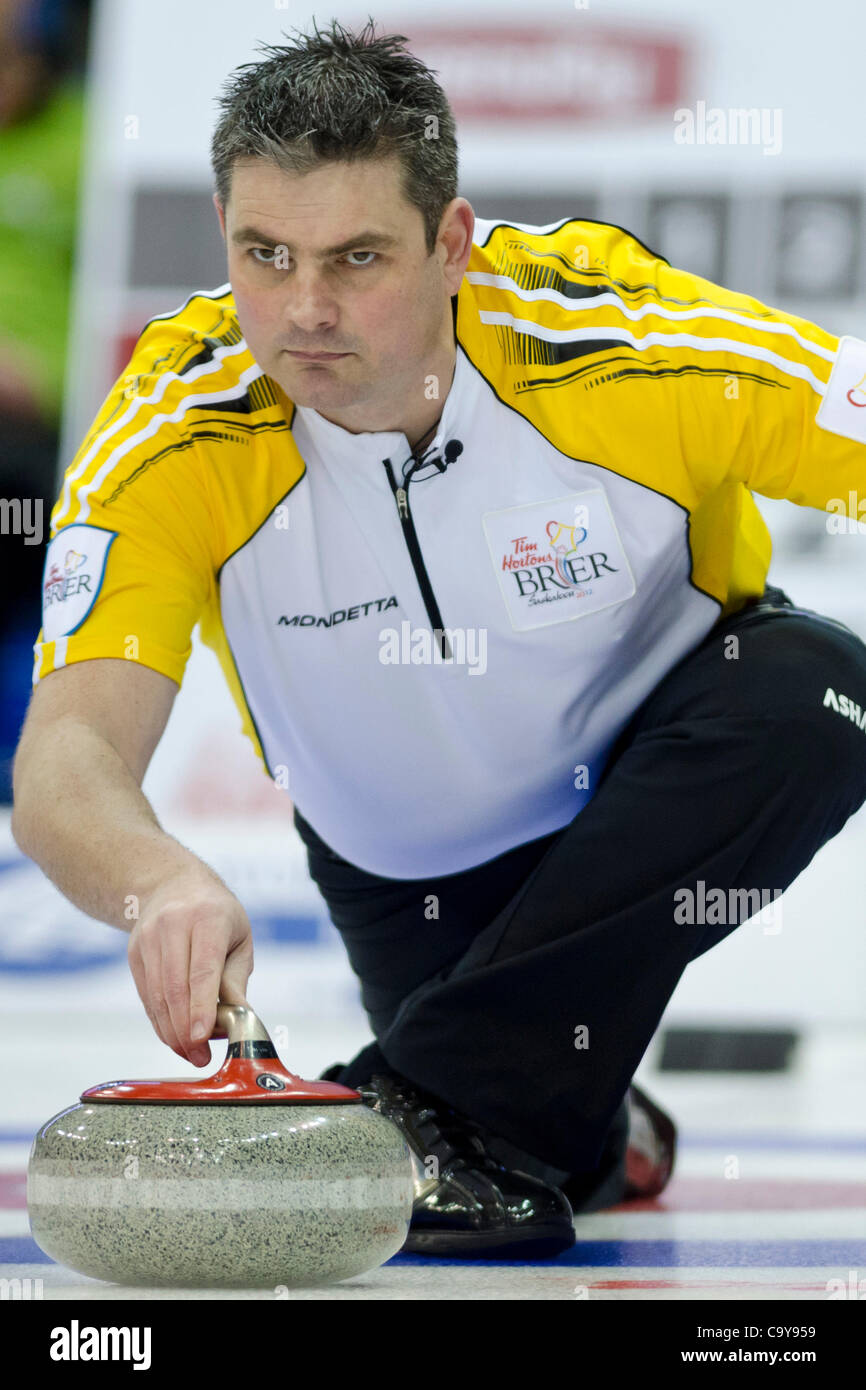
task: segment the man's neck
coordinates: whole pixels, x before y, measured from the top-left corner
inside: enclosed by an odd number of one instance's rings
[[[439,415],[433,425],[421,437],[416,440],[407,435],[408,440],[412,454],[417,457],[421,457],[430,444],[441,417],[441,409]]]
[[[451,388],[456,368],[456,351],[454,353],[445,375],[445,385],[439,396],[428,403],[434,417],[430,423],[426,418],[404,429],[411,450],[414,455],[420,456],[429,445],[439,424],[444,407],[444,403]]]
[[[449,309],[451,332],[449,343],[449,365],[447,375],[448,384],[440,400],[433,403],[439,406],[434,422],[420,435],[414,430],[406,432],[410,448],[414,457],[420,457],[429,446],[441,418],[444,402],[451,388],[456,370],[456,359],[457,337],[456,329],[457,317],[457,296],[453,296],[450,302]]]

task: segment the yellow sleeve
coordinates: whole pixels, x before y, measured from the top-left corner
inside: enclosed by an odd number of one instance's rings
[[[214,585],[213,531],[201,447],[184,426],[184,381],[174,373],[140,371],[143,361],[134,358],[127,373],[115,383],[86,438],[65,473],[62,489],[53,509],[42,586],[42,626],[34,647],[33,683],[60,666],[95,658],[136,660],[180,684],[191,649],[191,636]]]
[[[824,510],[854,494],[866,501],[866,342],[856,337],[837,337],[809,321],[656,261],[656,302],[663,321],[646,326],[660,329],[676,369],[676,424],[686,458],[701,494],[734,480],[758,494]]]

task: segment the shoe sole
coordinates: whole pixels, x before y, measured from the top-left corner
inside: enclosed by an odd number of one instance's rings
[[[650,1198],[660,1195],[668,1185],[673,1175],[677,1160],[678,1138],[676,1125],[671,1116],[665,1112],[639,1087],[632,1082],[630,1088],[636,1098],[636,1103],[649,1114],[655,1133],[667,1151],[668,1159],[665,1173],[654,1182],[637,1185],[627,1182],[622,1200],[629,1200],[635,1198]]]
[[[499,1257],[513,1257],[526,1260],[553,1258],[573,1246],[576,1241],[575,1228],[558,1223],[534,1228],[522,1236],[516,1236],[514,1231],[411,1231],[402,1248],[403,1252],[434,1256],[458,1256],[464,1258],[494,1254]]]

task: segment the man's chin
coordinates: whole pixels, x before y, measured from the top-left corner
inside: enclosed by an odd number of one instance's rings
[[[350,404],[357,399],[357,388],[344,381],[337,381],[332,374],[326,371],[301,369],[290,372],[283,371],[278,379],[278,383],[289,398],[297,405],[319,409],[328,406],[336,407]]]

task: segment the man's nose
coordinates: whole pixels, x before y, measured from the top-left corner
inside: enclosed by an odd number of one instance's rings
[[[337,321],[338,309],[333,293],[329,289],[321,272],[314,269],[307,272],[294,271],[288,278],[285,293],[284,316],[288,322],[306,333],[317,333],[323,329],[332,328]]]

